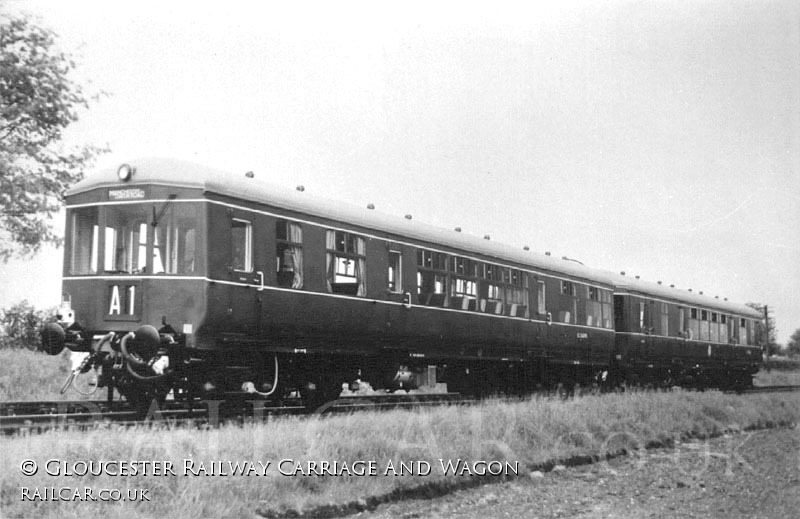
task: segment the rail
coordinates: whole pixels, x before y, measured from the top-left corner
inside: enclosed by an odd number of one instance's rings
[[[0,431],[5,434],[41,432],[47,430],[85,428],[104,424],[120,426],[143,425],[191,426],[200,425],[218,426],[223,423],[232,423],[250,421],[262,421],[278,416],[309,414],[326,415],[372,410],[381,410],[449,404],[469,404],[477,401],[463,399],[456,393],[426,395],[378,395],[340,398],[322,405],[315,409],[308,409],[298,400],[279,400],[245,399],[240,396],[224,400],[165,401],[160,403],[154,401],[148,409],[136,408],[124,401],[72,401],[6,402],[0,403]]]

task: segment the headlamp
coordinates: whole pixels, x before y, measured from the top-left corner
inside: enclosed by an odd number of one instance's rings
[[[122,181],[126,182],[126,181],[130,180],[134,172],[134,168],[128,164],[123,164],[117,169],[118,178]]]

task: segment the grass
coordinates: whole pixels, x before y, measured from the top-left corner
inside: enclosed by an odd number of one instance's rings
[[[490,478],[443,475],[439,460],[495,460],[519,464],[520,476],[551,462],[577,456],[600,456],[625,448],[633,452],[655,442],[667,442],[686,437],[703,437],[729,431],[797,422],[800,417],[800,399],[792,395],[732,395],[676,391],[668,393],[633,393],[592,396],[566,401],[538,398],[517,402],[489,401],[473,407],[452,407],[313,418],[285,417],[262,424],[204,430],[135,428],[131,429],[100,428],[88,431],[57,431],[26,437],[5,439],[0,461],[0,514],[4,517],[181,517],[258,517],[257,511],[266,516],[360,509],[393,496],[438,493]],[[70,462],[94,460],[171,460],[176,476],[48,476],[42,469],[33,477],[24,477],[19,470],[22,459],[33,459],[42,467],[50,458]],[[150,503],[55,502],[20,502],[20,487],[149,488]],[[314,461],[375,461],[378,474],[374,476],[284,476],[275,464],[284,459],[292,460],[284,469]],[[213,461],[272,462],[265,475],[227,476],[183,475],[186,459],[209,466]],[[398,468],[401,462],[427,461],[432,469],[429,476],[385,474],[389,460]]]
[[[800,358],[788,357],[778,357],[774,356],[769,358],[761,369],[754,378],[754,385],[759,386],[786,385],[800,385]]]
[[[46,353],[24,349],[0,349],[0,401],[74,400],[93,399],[101,399],[105,397],[105,390],[100,390],[93,396],[83,396],[71,388],[63,395],[58,394],[61,388],[70,372],[72,367],[69,357],[69,349],[59,355],[51,356]]]

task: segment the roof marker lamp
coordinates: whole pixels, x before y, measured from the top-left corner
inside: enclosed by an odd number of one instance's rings
[[[135,170],[133,167],[128,164],[123,164],[118,167],[117,173],[118,177],[121,181],[126,182],[130,180]]]

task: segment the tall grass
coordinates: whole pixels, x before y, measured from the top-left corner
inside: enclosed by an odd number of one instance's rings
[[[471,407],[453,407],[308,418],[286,417],[259,424],[204,430],[135,428],[56,432],[5,440],[0,462],[2,517],[193,517],[255,517],[259,512],[268,516],[336,509],[349,504],[359,507],[406,493],[440,491],[489,478],[443,475],[439,460],[495,460],[519,464],[520,475],[549,462],[584,455],[600,457],[623,448],[633,452],[652,443],[797,421],[800,416],[800,399],[791,395],[726,395],[716,392],[677,392],[665,393],[633,393],[586,397],[568,401],[538,398],[517,402],[490,401]],[[70,462],[94,460],[170,460],[177,475],[113,477],[108,475],[76,477],[47,475],[43,468],[33,477],[22,476],[19,466],[23,459],[34,459],[41,468],[49,458]],[[21,502],[21,487],[149,488],[150,503],[55,502]],[[316,461],[375,461],[378,474],[374,476],[282,476],[275,465],[284,458],[303,465]],[[265,475],[233,476],[183,475],[184,459],[210,466],[211,461],[272,462]],[[390,460],[397,468],[401,462],[425,461],[432,466],[429,476],[385,474]]]
[[[105,391],[98,390],[98,394],[92,397],[85,397],[71,389],[63,395],[58,394],[60,389],[71,371],[72,365],[69,358],[69,350],[64,350],[63,354],[52,356],[41,352],[24,349],[0,349],[0,401],[58,400],[62,399],[79,400],[88,398],[101,399],[105,396]]]
[[[800,385],[800,358],[792,357],[784,357],[772,356],[764,362],[762,369],[758,372],[754,378],[754,385],[759,386],[786,385]]]

